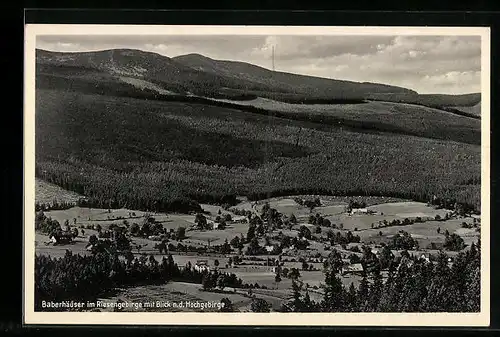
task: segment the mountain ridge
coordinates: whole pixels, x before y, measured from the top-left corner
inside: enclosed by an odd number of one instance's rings
[[[95,51],[75,52],[55,52],[36,48],[37,75],[42,74],[47,77],[62,76],[71,81],[83,80],[90,82],[104,79],[108,81],[133,83],[138,79],[143,87],[158,88],[158,92],[180,95],[192,95],[233,100],[252,99],[259,97],[290,103],[311,104],[324,103],[361,102],[371,100],[416,104],[454,112],[477,118],[477,115],[451,108],[455,106],[471,107],[481,102],[481,93],[474,93],[457,95],[445,94],[419,94],[414,90],[386,84],[369,82],[357,82],[333,79],[275,71],[246,62],[226,60],[216,60],[197,53],[193,53],[177,56],[172,58],[153,52],[127,48],[118,48]]]
[[[154,81],[166,84],[175,84],[182,87],[181,93],[192,90],[196,91],[195,86],[202,87],[207,91],[219,90],[223,92],[228,89],[235,90],[240,94],[245,93],[261,94],[267,91],[305,96],[312,96],[324,98],[362,98],[373,91],[377,92],[417,93],[409,89],[382,84],[371,84],[273,71],[253,64],[237,61],[215,60],[199,54],[189,54],[171,58],[157,53],[131,49],[109,49],[97,51],[79,52],[54,52],[41,49],[37,49],[37,64],[57,66],[66,65],[81,67],[88,67],[102,71],[139,77],[148,77]],[[127,73],[124,68],[132,69],[132,73]]]

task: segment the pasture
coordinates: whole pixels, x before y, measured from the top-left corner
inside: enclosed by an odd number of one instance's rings
[[[62,225],[67,219],[71,225],[82,226],[92,225],[93,226],[98,224],[104,229],[108,228],[111,224],[118,225],[124,225],[125,219],[129,225],[135,223],[141,225],[147,216],[152,216],[155,220],[163,225],[167,230],[172,229],[176,229],[179,227],[189,227],[194,225],[195,215],[172,213],[168,214],[164,213],[148,212],[126,209],[105,209],[80,207],[76,206],[65,210],[53,210],[44,212],[46,216],[58,221]]]
[[[386,215],[395,216],[399,218],[414,218],[418,217],[425,218],[433,218],[437,215],[443,218],[448,211],[443,209],[436,209],[424,203],[418,202],[413,202],[408,201],[402,202],[387,203],[371,206],[367,209]]]
[[[251,299],[241,294],[229,290],[222,292],[212,292],[202,291],[201,285],[181,282],[172,282],[162,285],[152,285],[132,287],[123,290],[118,294],[101,300],[108,302],[116,302],[119,300],[126,302],[138,303],[142,304],[142,308],[130,308],[129,311],[143,311],[166,312],[191,312],[195,311],[202,312],[218,312],[219,308],[215,304],[220,302],[224,298],[229,298],[236,308],[248,305],[251,301]],[[205,304],[211,304],[213,307],[201,308],[194,308],[189,306],[186,302]],[[156,301],[165,303],[168,302],[173,305],[170,307],[156,307]],[[153,302],[153,307],[148,309],[147,304]],[[174,303],[181,305],[174,308]]]
[[[362,241],[368,243],[371,241],[382,242],[387,241],[393,236],[397,234],[401,231],[405,231],[411,234],[412,237],[418,241],[421,248],[426,248],[431,242],[444,243],[445,239],[445,232],[448,231],[450,235],[454,233],[461,236],[467,246],[477,241],[480,233],[475,231],[474,229],[465,229],[461,228],[461,222],[472,223],[472,218],[462,218],[460,219],[452,219],[445,221],[427,221],[423,223],[417,223],[405,226],[395,226],[363,230],[355,233],[360,236]],[[382,232],[382,236],[379,236],[379,232]],[[439,227],[440,233],[437,232]]]
[[[122,311],[144,312],[148,311],[161,312],[219,312],[217,305],[224,298],[228,298],[236,311],[250,311],[250,307],[252,300],[248,295],[248,291],[240,289],[226,288],[222,291],[203,291],[201,285],[182,282],[170,282],[163,285],[150,285],[133,287],[121,290],[119,293],[99,300],[114,303],[120,301],[132,303],[142,304],[141,308],[130,307]],[[271,304],[273,310],[279,309],[284,301],[288,299],[290,295],[288,290],[270,290],[256,289],[252,291],[256,298],[260,298],[264,299]],[[173,305],[170,307],[156,307],[156,301],[165,303],[168,302]],[[197,303],[212,307],[205,308],[197,307],[190,307],[190,304]],[[99,311],[113,311],[113,309],[106,308]],[[174,308],[173,303],[182,304],[182,305]],[[153,308],[148,308],[148,304],[152,304]],[[191,303],[186,305],[186,301]]]
[[[35,254],[39,254],[48,255],[54,258],[64,257],[66,250],[70,250],[74,254],[86,255],[90,253],[85,248],[88,243],[88,237],[79,237],[75,238],[73,244],[55,245],[47,245],[50,239],[48,235],[44,235],[39,233],[35,233],[35,240],[34,244],[35,248]]]
[[[209,239],[211,243],[218,245],[223,244],[226,239],[229,241],[236,236],[246,235],[248,231],[248,224],[242,223],[227,223],[225,230],[199,230],[195,229],[186,232],[187,239],[182,241],[184,241],[187,243],[197,241],[203,243],[204,245],[208,244]]]
[[[338,226],[342,224],[344,230],[355,231],[356,227],[358,231],[370,229],[373,227],[378,227],[379,223],[384,221],[403,220],[406,218],[413,219],[419,217],[423,219],[434,219],[436,215],[438,215],[443,218],[449,211],[441,209],[436,209],[424,203],[418,202],[414,202],[404,201],[406,202],[387,203],[370,206],[366,208],[377,213],[373,214],[358,214],[350,215],[345,212],[341,212],[340,208],[338,209],[339,213],[332,215],[321,213],[320,208],[318,208],[318,213],[323,215],[334,224]]]
[[[368,205],[383,205],[390,202],[406,202],[406,200],[398,198],[376,197],[354,197],[336,196],[314,195],[300,195],[296,197],[306,200],[309,199],[320,198],[321,206],[313,208],[312,213],[309,208],[299,204],[291,197],[278,197],[261,200],[253,205],[253,203],[247,202],[241,203],[234,207],[241,209],[253,209],[258,212],[261,212],[262,208],[267,201],[271,208],[275,208],[281,213],[289,216],[293,213],[299,220],[307,219],[309,215],[318,213],[325,217],[340,215],[345,213],[345,209],[348,204],[349,200],[358,201],[362,200]]]

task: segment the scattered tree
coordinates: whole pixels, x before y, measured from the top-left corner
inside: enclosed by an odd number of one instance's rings
[[[270,312],[271,305],[263,299],[259,298],[253,298],[252,300],[251,307],[251,311],[254,312]]]

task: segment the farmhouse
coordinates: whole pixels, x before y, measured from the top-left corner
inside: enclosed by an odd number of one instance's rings
[[[342,272],[341,270],[342,275],[349,274],[356,274],[360,275],[362,274],[364,270],[362,264],[360,263],[357,263],[348,265],[342,267]]]
[[[426,262],[430,262],[430,261],[429,257],[424,254],[423,253],[420,257],[420,259],[425,261]]]
[[[270,245],[266,246],[265,247],[266,251],[269,253],[273,252],[275,248],[274,246]]]
[[[245,216],[234,216],[232,219],[233,222],[236,223],[246,223],[247,221],[247,217]]]
[[[64,232],[60,232],[62,233],[57,233],[53,234],[50,238],[50,242],[51,242],[54,244],[67,244],[72,242],[73,240],[73,235],[70,233]]]
[[[350,215],[361,214],[368,214],[369,212],[367,208],[354,208],[352,209],[351,210]]]
[[[473,222],[474,224],[479,223],[481,222],[481,218],[480,215],[475,214],[471,214],[471,216],[473,220]]]
[[[206,260],[198,260],[195,265],[194,268],[195,270],[199,272],[210,271],[210,267],[208,265],[208,261]]]

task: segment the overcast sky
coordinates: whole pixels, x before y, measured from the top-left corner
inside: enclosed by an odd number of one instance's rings
[[[37,48],[55,51],[85,51],[118,48],[129,48],[155,52],[170,57],[191,53],[197,53],[216,59],[248,62],[268,68],[272,68],[272,46],[275,45],[275,70],[344,80],[375,82],[401,86],[413,89],[420,93],[442,93],[457,94],[481,91],[480,84],[481,59],[480,54],[481,40],[479,36],[285,36],[226,36],[222,35],[216,36],[96,36],[37,36]]]

